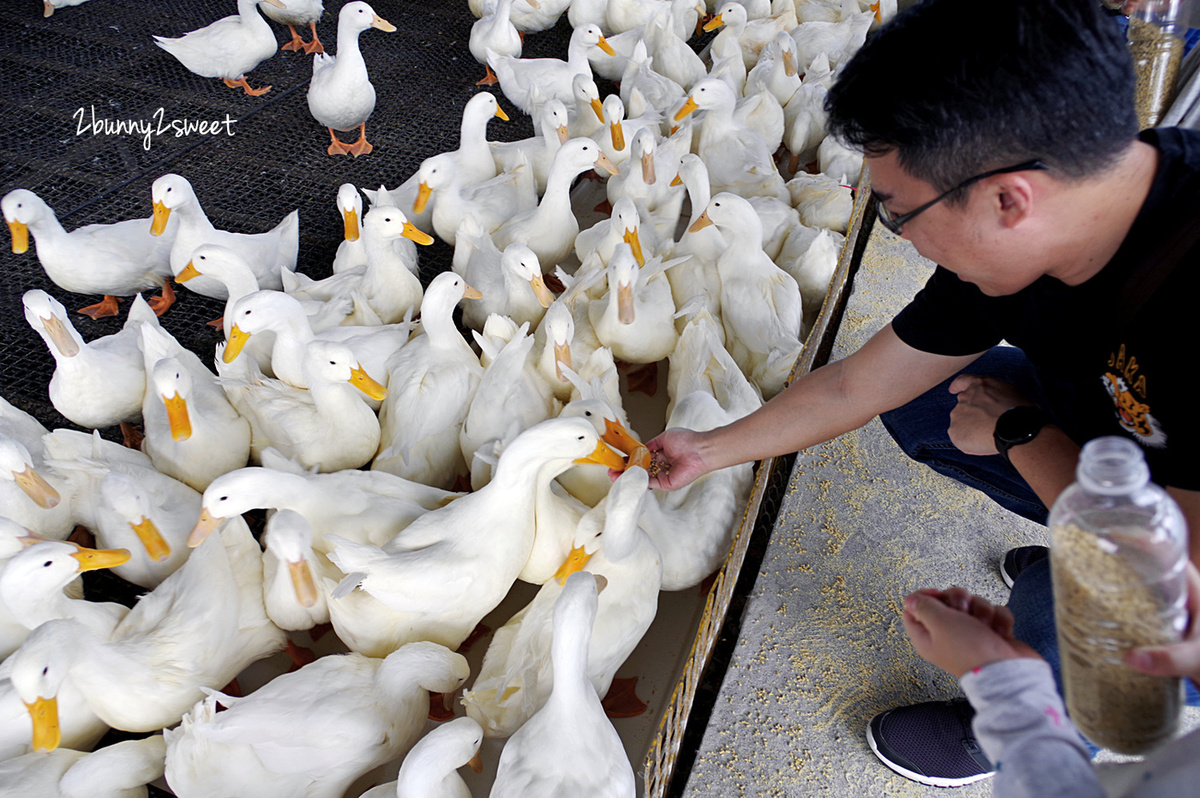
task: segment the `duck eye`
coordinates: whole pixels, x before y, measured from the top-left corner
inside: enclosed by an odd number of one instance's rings
[[[219,501],[226,501],[230,498],[227,496],[223,496],[219,498]]]
[[[47,677],[49,669],[48,666],[47,666],[43,668],[42,675]]]
[[[53,561],[47,561],[43,563],[43,567],[51,567],[53,563]]]
[[[336,365],[336,361],[332,360],[329,361],[330,365]]]

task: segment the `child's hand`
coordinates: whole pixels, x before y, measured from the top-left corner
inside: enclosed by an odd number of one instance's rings
[[[944,591],[928,589],[920,590],[906,597],[903,621],[914,648],[920,656],[958,678],[970,671],[999,660],[1022,657],[1040,658],[1032,649],[1012,636],[1013,618],[1007,608],[994,606],[985,599],[971,594],[962,588],[954,587]]]

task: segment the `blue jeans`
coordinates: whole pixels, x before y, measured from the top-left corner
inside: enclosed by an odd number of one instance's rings
[[[981,491],[1004,508],[1043,525],[1047,522],[1048,510],[1016,470],[1001,455],[979,456],[964,454],[949,440],[949,417],[958,400],[948,390],[950,379],[905,405],[880,416],[884,426],[908,456],[955,480]],[[1037,651],[1051,666],[1060,694],[1062,689],[1049,558],[1024,569],[1015,580],[1008,606],[1015,618],[1014,635]],[[1020,350],[1012,347],[994,347],[964,369],[964,373],[994,377],[1017,386],[1027,398],[1047,410],[1044,391],[1034,369]],[[1186,680],[1188,705],[1200,705],[1200,692],[1190,680]]]

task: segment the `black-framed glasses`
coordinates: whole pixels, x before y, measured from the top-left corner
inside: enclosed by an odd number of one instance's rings
[[[878,218],[885,228],[897,235],[901,235],[903,226],[921,213],[950,196],[950,195],[979,181],[995,175],[1030,170],[1045,170],[1049,167],[1039,160],[1031,160],[1012,166],[991,170],[969,178],[930,201],[907,213],[895,217],[880,201],[876,203]]]

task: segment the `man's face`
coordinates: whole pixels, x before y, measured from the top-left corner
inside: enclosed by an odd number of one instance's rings
[[[996,296],[1012,294],[1027,286],[1045,273],[1043,265],[1021,246],[1024,237],[1014,236],[1014,228],[1002,224],[999,212],[1003,199],[994,189],[996,178],[990,178],[970,188],[965,204],[950,204],[946,199],[933,205],[903,225],[901,236],[912,242],[918,253],[977,286],[985,295]],[[911,176],[899,165],[893,152],[882,156],[865,158],[871,172],[872,189],[894,217],[907,213],[936,198],[942,192],[929,183]]]

